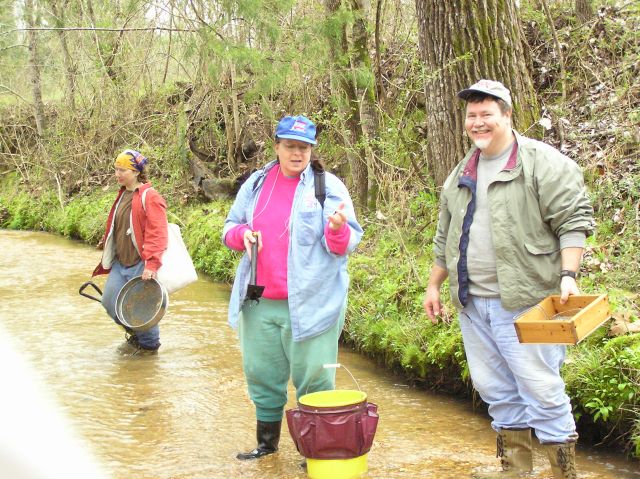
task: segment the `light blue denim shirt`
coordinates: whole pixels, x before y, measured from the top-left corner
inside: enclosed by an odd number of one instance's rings
[[[356,219],[352,201],[344,184],[333,174],[325,172],[326,200],[322,209],[315,196],[313,171],[309,164],[302,174],[294,195],[290,224],[289,252],[287,262],[288,298],[292,332],[294,341],[301,341],[319,335],[335,324],[346,302],[349,280],[346,255],[352,252],[360,241],[363,231]],[[247,225],[251,228],[256,204],[268,171],[278,163],[273,161],[254,173],[243,184],[225,221],[222,236],[223,243],[228,231],[238,225]],[[349,244],[345,255],[337,255],[329,251],[324,234],[324,228],[329,218],[342,202],[347,216],[350,233]],[[238,328],[239,315],[244,304],[250,273],[250,262],[246,251],[241,259],[237,269],[230,300],[228,316],[230,326]]]

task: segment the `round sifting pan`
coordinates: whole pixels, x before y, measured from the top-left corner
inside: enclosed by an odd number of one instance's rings
[[[168,307],[168,295],[164,287],[155,279],[143,280],[139,277],[135,277],[126,283],[120,291],[116,300],[116,313],[120,321],[125,327],[135,331],[145,331],[150,329],[157,324],[164,315]]]

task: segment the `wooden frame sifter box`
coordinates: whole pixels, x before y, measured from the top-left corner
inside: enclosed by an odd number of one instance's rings
[[[600,295],[576,295],[570,296],[565,304],[560,304],[560,296],[556,295],[547,297],[539,303],[519,315],[514,322],[520,343],[577,344],[610,318],[610,311],[608,299],[606,294]]]

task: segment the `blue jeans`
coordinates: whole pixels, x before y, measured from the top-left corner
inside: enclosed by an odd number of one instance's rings
[[[565,393],[565,386],[560,374],[560,367],[564,361],[566,348],[561,345],[523,344],[519,343],[513,320],[523,310],[511,311],[503,309],[500,298],[489,298],[470,296],[467,306],[460,311],[459,319],[465,350],[473,384],[483,400],[488,404],[494,430],[532,427],[541,443],[562,443],[576,440],[577,436],[569,398]]]
[[[141,275],[144,269],[144,262],[141,261],[134,265],[129,267],[124,266],[116,260],[113,263],[105,285],[102,297],[102,305],[117,324],[122,325],[118,319],[115,311],[116,301],[118,294],[126,282],[135,277]],[[158,349],[160,345],[159,336],[159,324],[147,331],[143,332],[136,332],[135,334],[141,347],[152,350]]]

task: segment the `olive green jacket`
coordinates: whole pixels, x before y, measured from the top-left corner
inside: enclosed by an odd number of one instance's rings
[[[492,234],[501,299],[505,309],[513,310],[530,306],[551,294],[557,294],[559,289],[561,264],[559,236],[571,231],[584,231],[588,237],[593,231],[593,212],[584,184],[582,171],[576,163],[549,145],[520,135],[514,131],[517,147],[506,166],[489,186],[487,196],[490,210]],[[442,187],[439,221],[434,243],[436,263],[448,270],[452,300],[459,309],[466,305],[468,293],[468,276],[466,261],[469,228],[473,218],[478,151],[474,146],[449,176]]]

